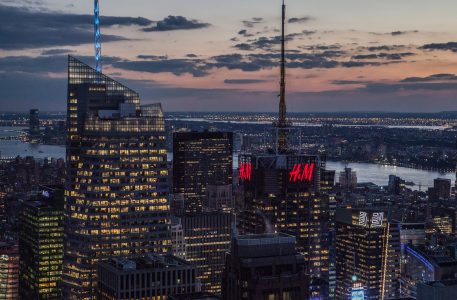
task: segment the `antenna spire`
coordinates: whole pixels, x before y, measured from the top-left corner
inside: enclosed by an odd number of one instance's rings
[[[283,0],[282,9],[282,20],[281,43],[281,62],[280,73],[281,77],[280,82],[280,91],[279,112],[279,116],[276,125],[278,132],[278,152],[284,152],[287,150],[288,138],[287,129],[289,126],[286,115],[287,110],[286,107],[286,101],[285,97],[286,89],[286,81],[285,83],[286,70],[285,63],[286,65],[285,52],[285,30],[286,10],[286,6],[284,0]]]
[[[100,9],[98,0],[94,0],[94,28],[95,48],[95,67],[97,72],[102,72],[101,57],[101,47],[100,36],[101,38],[100,29],[100,19],[99,15]]]

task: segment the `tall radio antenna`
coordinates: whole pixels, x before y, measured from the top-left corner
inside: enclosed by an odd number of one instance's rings
[[[100,11],[99,0],[94,0],[94,29],[95,49],[95,67],[96,71],[101,73],[102,71],[101,58],[101,48],[100,35],[101,37],[100,30],[100,17],[99,15]]]
[[[285,30],[286,10],[286,6],[284,0],[283,0],[282,7],[282,20],[281,43],[281,58],[280,77],[281,75],[280,84],[280,91],[279,98],[280,96],[279,107],[279,113],[278,120],[275,124],[277,131],[277,152],[283,152],[287,151],[288,145],[288,128],[290,125],[287,120],[286,113],[287,112],[285,95],[286,93],[286,84],[285,79],[286,75],[285,42]]]

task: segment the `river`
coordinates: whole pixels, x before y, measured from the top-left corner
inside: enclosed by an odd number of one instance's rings
[[[368,163],[350,163],[346,164],[341,162],[327,161],[327,169],[337,171],[337,176],[336,180],[338,180],[338,172],[342,171],[346,166],[351,168],[357,172],[358,182],[371,182],[378,185],[387,185],[389,175],[396,175],[409,182],[413,182],[417,185],[411,188],[418,189],[420,185],[423,191],[429,187],[433,186],[433,180],[438,177],[451,179],[454,184],[455,173],[442,173],[434,171],[423,170]],[[38,158],[54,157],[55,158],[65,158],[65,146],[51,145],[41,145],[25,143],[19,140],[0,140],[0,157],[31,156]],[[17,127],[0,127],[0,136],[7,136],[20,135],[20,131],[25,128]],[[167,159],[172,160],[172,154],[170,152]],[[234,165],[237,166],[237,156],[234,160]]]

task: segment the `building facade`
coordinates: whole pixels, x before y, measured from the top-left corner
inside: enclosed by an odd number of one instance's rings
[[[147,254],[141,257],[129,259],[112,259],[98,263],[98,281],[97,294],[99,300],[128,300],[141,299],[145,300],[168,299],[170,296],[175,295],[198,292],[200,288],[199,282],[196,278],[196,271],[194,266],[183,260],[170,255],[163,255]]]
[[[396,226],[391,226],[388,219],[388,213],[383,210],[369,209],[365,210],[345,208],[338,208],[336,212],[336,300],[347,300],[354,288],[358,293],[363,293],[366,300],[389,299],[399,297],[400,289],[399,283],[400,277],[400,237]]]
[[[260,300],[269,299],[286,300],[290,299],[299,300],[305,300],[309,299],[309,277],[306,273],[306,265],[304,257],[296,251],[296,241],[294,237],[286,234],[262,234],[256,235],[234,236],[231,249],[227,256],[223,279],[222,300]]]
[[[185,199],[185,212],[202,212],[206,203],[208,202],[208,185],[217,185],[221,186],[232,185],[233,161],[233,134],[229,132],[175,132],[173,135],[173,192],[176,194],[182,194]]]
[[[244,195],[244,208],[239,217],[239,228],[242,234],[254,234],[279,232],[288,234],[296,237],[298,252],[304,255],[307,265],[307,270],[312,277],[328,280],[329,272],[329,195],[320,193],[320,171],[325,168],[325,162],[317,156],[294,154],[259,154],[240,155],[239,175]]]
[[[9,242],[4,242],[0,241],[0,299],[4,300],[8,300],[19,299],[19,254],[18,247],[16,244]]]
[[[183,228],[186,247],[186,260],[195,265],[197,269],[197,276],[201,282],[202,286],[202,291],[219,294],[221,291],[221,277],[225,261],[225,255],[230,249],[230,245],[234,218],[231,213],[221,212],[213,212],[209,213],[194,213],[181,216],[181,223]]]
[[[167,165],[164,116],[160,105],[140,106],[140,99],[138,93],[105,76],[74,58],[69,57],[68,83],[67,132],[67,172],[65,196],[65,249],[63,273],[64,289],[64,297],[72,299],[90,299],[95,297],[95,289],[97,282],[97,262],[102,259],[135,255],[149,252],[164,253],[170,250],[169,217],[169,206],[167,196]]]
[[[61,288],[62,272],[63,250],[63,221],[64,217],[63,204],[63,195],[57,199],[53,199],[42,196],[40,200],[27,201],[23,204],[19,219],[20,280],[20,292],[22,299],[55,299],[57,300],[62,298]]]

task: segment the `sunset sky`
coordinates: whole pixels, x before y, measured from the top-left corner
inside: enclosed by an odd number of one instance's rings
[[[287,0],[287,99],[289,111],[299,112],[370,111],[431,112],[457,109],[457,0],[388,0],[378,1],[356,0]],[[281,0],[101,0],[103,72],[141,93],[142,104],[161,102],[166,111],[276,111],[279,86],[279,36]],[[66,110],[66,60],[69,53],[90,65],[94,65],[93,55],[92,0],[0,0],[0,111],[24,111],[34,107],[43,110]]]

